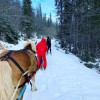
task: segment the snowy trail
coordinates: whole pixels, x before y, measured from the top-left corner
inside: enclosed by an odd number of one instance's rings
[[[54,47],[55,42],[53,40],[52,42],[52,55],[48,54],[47,57],[47,59],[48,65],[46,70],[39,70],[36,75],[36,77],[35,84],[38,90],[36,92],[32,93],[30,90],[30,86],[28,86],[27,91],[25,92],[24,99],[22,100],[100,100],[100,92],[99,94],[100,88],[100,76],[96,71],[86,68],[80,61],[77,57],[71,54],[66,54],[61,50],[57,50],[55,46]]]

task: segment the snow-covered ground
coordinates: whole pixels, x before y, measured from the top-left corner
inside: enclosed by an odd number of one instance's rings
[[[60,50],[57,50],[56,46],[55,48],[55,43],[56,42],[52,41],[52,55],[48,54],[47,57],[47,59],[48,65],[46,70],[39,70],[36,75],[35,80],[35,84],[38,90],[36,92],[32,93],[29,85],[24,95],[24,99],[22,100],[100,100],[100,76],[95,70],[89,69],[83,65],[77,57],[72,54],[65,54],[64,51]]]
[[[63,50],[59,49],[58,50],[55,46],[55,42],[56,41],[52,40],[52,52],[51,56],[50,54],[47,55],[47,59],[48,65],[46,70],[39,70],[36,74],[35,80],[35,84],[37,88],[37,91],[33,93],[31,92],[30,85],[28,86],[25,92],[23,100],[100,100],[100,74],[98,74],[95,70],[85,67],[83,63],[80,63],[80,59],[77,58],[77,57],[70,53],[69,54],[65,54]],[[10,47],[12,48],[10,49],[20,49],[23,47],[21,41],[18,45]]]

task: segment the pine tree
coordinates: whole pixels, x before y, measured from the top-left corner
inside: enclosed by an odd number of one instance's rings
[[[59,27],[60,29],[59,30],[58,37],[60,41],[62,49],[64,46],[63,34],[62,30],[63,32],[62,28],[63,22],[63,0],[55,0],[55,5],[57,10],[57,14],[59,21]]]
[[[18,43],[19,36],[18,32],[18,28],[16,27],[14,26],[16,26],[15,22],[17,19],[17,17],[15,21],[15,14],[18,9],[14,9],[16,8],[17,8],[17,7],[13,0],[0,0],[0,39],[7,42],[15,44],[16,43]],[[14,18],[14,22],[13,20]]]
[[[22,16],[22,23],[21,21],[22,26],[21,29],[24,34],[25,32],[26,38],[30,38],[32,35],[33,28],[32,25],[32,13],[31,0],[23,0],[22,13],[23,18]]]
[[[19,35],[17,31],[13,28],[11,27],[10,23],[6,21],[2,18],[0,16],[0,39],[6,42],[14,44],[18,43]]]
[[[43,18],[41,6],[40,2],[37,6],[36,11],[36,15],[37,23],[36,21],[37,27],[37,35],[40,36],[38,35],[43,35]]]
[[[98,57],[100,58],[100,25],[100,0],[67,0],[55,0],[56,5],[57,9],[57,13],[59,17],[59,24],[60,30],[58,36],[60,37],[59,39],[62,47],[71,51],[75,54],[79,56],[82,60],[89,61],[93,61],[94,58]],[[69,50],[68,48],[69,46]]]

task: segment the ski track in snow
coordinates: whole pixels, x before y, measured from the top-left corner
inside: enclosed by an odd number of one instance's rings
[[[89,69],[83,65],[77,57],[70,53],[69,54],[65,54],[63,50],[57,50],[56,46],[55,48],[55,43],[56,42],[52,41],[52,54],[47,54],[47,59],[48,65],[46,70],[39,70],[36,75],[35,80],[35,84],[37,88],[37,91],[33,93],[31,92],[30,87],[31,86],[28,86],[26,91],[25,92],[23,100],[100,100],[100,76],[96,71]]]

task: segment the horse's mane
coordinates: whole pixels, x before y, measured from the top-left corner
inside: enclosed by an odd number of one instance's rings
[[[24,45],[24,49],[30,49],[36,52],[36,48],[35,43],[31,41],[32,42],[26,42]]]

